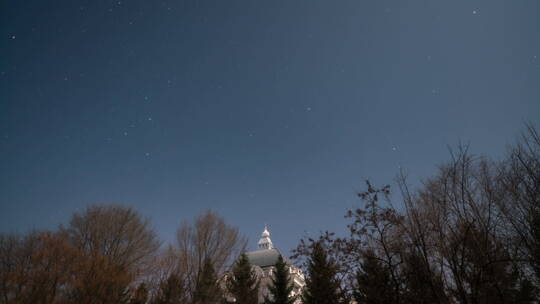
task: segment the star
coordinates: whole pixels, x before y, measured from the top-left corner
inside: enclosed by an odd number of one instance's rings
[[[477,12],[478,11],[474,10],[473,9],[472,14],[476,15],[474,14],[477,14]]]
[[[16,39],[16,37],[17,36],[13,35],[11,37],[12,40]]]

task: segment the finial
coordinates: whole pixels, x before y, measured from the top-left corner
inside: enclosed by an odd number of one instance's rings
[[[270,237],[270,233],[266,224],[265,223],[264,229],[261,235],[261,239],[259,240],[258,245],[259,249],[272,249],[273,247],[272,241],[271,241]]]
[[[263,239],[264,238],[266,238],[270,236],[270,231],[269,233],[266,223],[263,231],[262,234]]]

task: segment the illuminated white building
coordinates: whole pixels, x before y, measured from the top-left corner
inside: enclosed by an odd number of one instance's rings
[[[248,252],[246,254],[250,262],[253,266],[260,279],[260,287],[259,302],[261,303],[266,295],[268,295],[268,285],[271,284],[271,279],[277,262],[280,255],[282,256],[289,269],[289,276],[293,285],[293,291],[291,292],[291,296],[298,296],[296,303],[301,303],[300,296],[305,285],[305,279],[301,269],[297,268],[288,260],[286,256],[282,255],[278,249],[274,247],[270,237],[270,233],[266,226],[258,243],[258,250],[254,251]]]

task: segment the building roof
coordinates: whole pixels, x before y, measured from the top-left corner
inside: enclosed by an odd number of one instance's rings
[[[273,248],[274,249],[267,249],[248,252],[246,254],[251,264],[261,267],[273,266],[277,263],[278,259],[281,254],[277,249]],[[285,261],[285,256],[284,259]]]
[[[258,245],[259,250],[248,252],[246,252],[250,264],[262,267],[274,266],[277,262],[281,254],[286,264],[291,264],[288,259],[284,256],[274,247],[270,238],[270,233],[266,225],[261,235],[261,239],[259,240]]]

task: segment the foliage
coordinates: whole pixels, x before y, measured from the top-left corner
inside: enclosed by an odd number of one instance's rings
[[[269,294],[265,299],[265,304],[293,304],[297,298],[290,295],[293,290],[293,285],[291,282],[289,274],[289,267],[285,262],[282,256],[280,255],[276,264],[273,278],[271,279],[271,283],[268,288]]]
[[[0,303],[58,303],[64,294],[62,288],[71,282],[71,277],[79,252],[70,246],[66,239],[55,233],[34,231],[25,236],[15,235],[0,235]]]
[[[356,275],[356,284],[353,290],[353,296],[358,303],[373,304],[391,304],[395,302],[394,288],[391,279],[389,271],[378,259],[373,252],[367,251],[364,255],[359,269]]]
[[[389,185],[378,188],[367,182],[365,191],[357,194],[362,204],[346,213],[348,236],[338,237],[332,232],[325,232],[318,237],[301,240],[292,257],[307,270],[306,287],[303,299],[306,304],[351,302],[381,304],[437,303],[442,304],[464,303],[537,303],[540,286],[540,137],[533,126],[528,125],[518,142],[510,147],[504,159],[497,161],[470,154],[466,146],[451,152],[450,160],[440,165],[435,173],[411,191],[404,174],[398,176],[399,200],[392,199]],[[242,254],[229,272],[227,268],[245,247],[245,241],[236,228],[226,224],[217,214],[209,211],[198,217],[192,224],[182,223],[177,232],[177,244],[160,249],[160,243],[148,220],[131,208],[117,205],[94,205],[74,214],[68,224],[55,231],[35,231],[25,234],[0,234],[0,304],[20,303],[85,304],[117,303],[186,304],[219,303],[224,296],[241,304],[256,304],[259,299],[259,281],[246,256]],[[271,295],[265,299],[267,304],[293,303],[286,264],[280,259],[269,289]]]
[[[153,304],[182,304],[187,303],[184,288],[183,282],[181,278],[178,274],[172,273],[164,281],[160,282],[159,287],[157,293],[154,298],[151,302]]]
[[[208,258],[206,258],[204,264],[204,265],[198,278],[193,298],[192,303],[197,304],[216,304],[222,302],[222,293],[220,287],[218,283],[218,279],[213,266],[212,261]]]
[[[338,281],[344,300],[355,299],[361,303],[535,303],[540,285],[540,196],[540,138],[535,128],[529,125],[517,144],[511,147],[506,158],[499,162],[469,154],[467,146],[460,146],[457,151],[451,151],[451,160],[439,166],[437,173],[425,180],[416,190],[410,191],[405,174],[398,175],[399,199],[398,208],[394,207],[389,186],[377,188],[367,181],[367,190],[358,194],[363,204],[347,213],[349,237],[337,237],[331,232],[326,232],[317,239],[302,240],[292,256],[306,268],[305,258],[310,256],[314,244],[319,243],[337,264]]]
[[[320,243],[314,243],[309,260],[307,270],[308,270],[305,289],[302,298],[304,304],[337,304],[341,302],[339,291],[339,282],[336,277],[337,270],[335,265],[328,257],[323,247]]]
[[[238,228],[227,224],[223,218],[211,211],[207,211],[195,219],[193,223],[183,222],[177,230],[176,247],[171,248],[173,254],[176,260],[176,264],[174,267],[184,274],[184,283],[187,297],[192,300],[194,299],[200,274],[204,273],[205,261],[211,261],[213,270],[219,278],[226,272],[225,266],[233,264],[235,258],[244,250],[246,243],[246,239],[239,233]]]
[[[129,304],[146,304],[148,301],[149,296],[148,294],[148,290],[145,284],[141,282],[133,294],[132,298],[129,302]]]
[[[226,281],[226,287],[230,296],[235,299],[234,303],[245,304],[257,304],[259,296],[259,288],[260,282],[249,261],[246,254],[241,254],[234,266]]]

